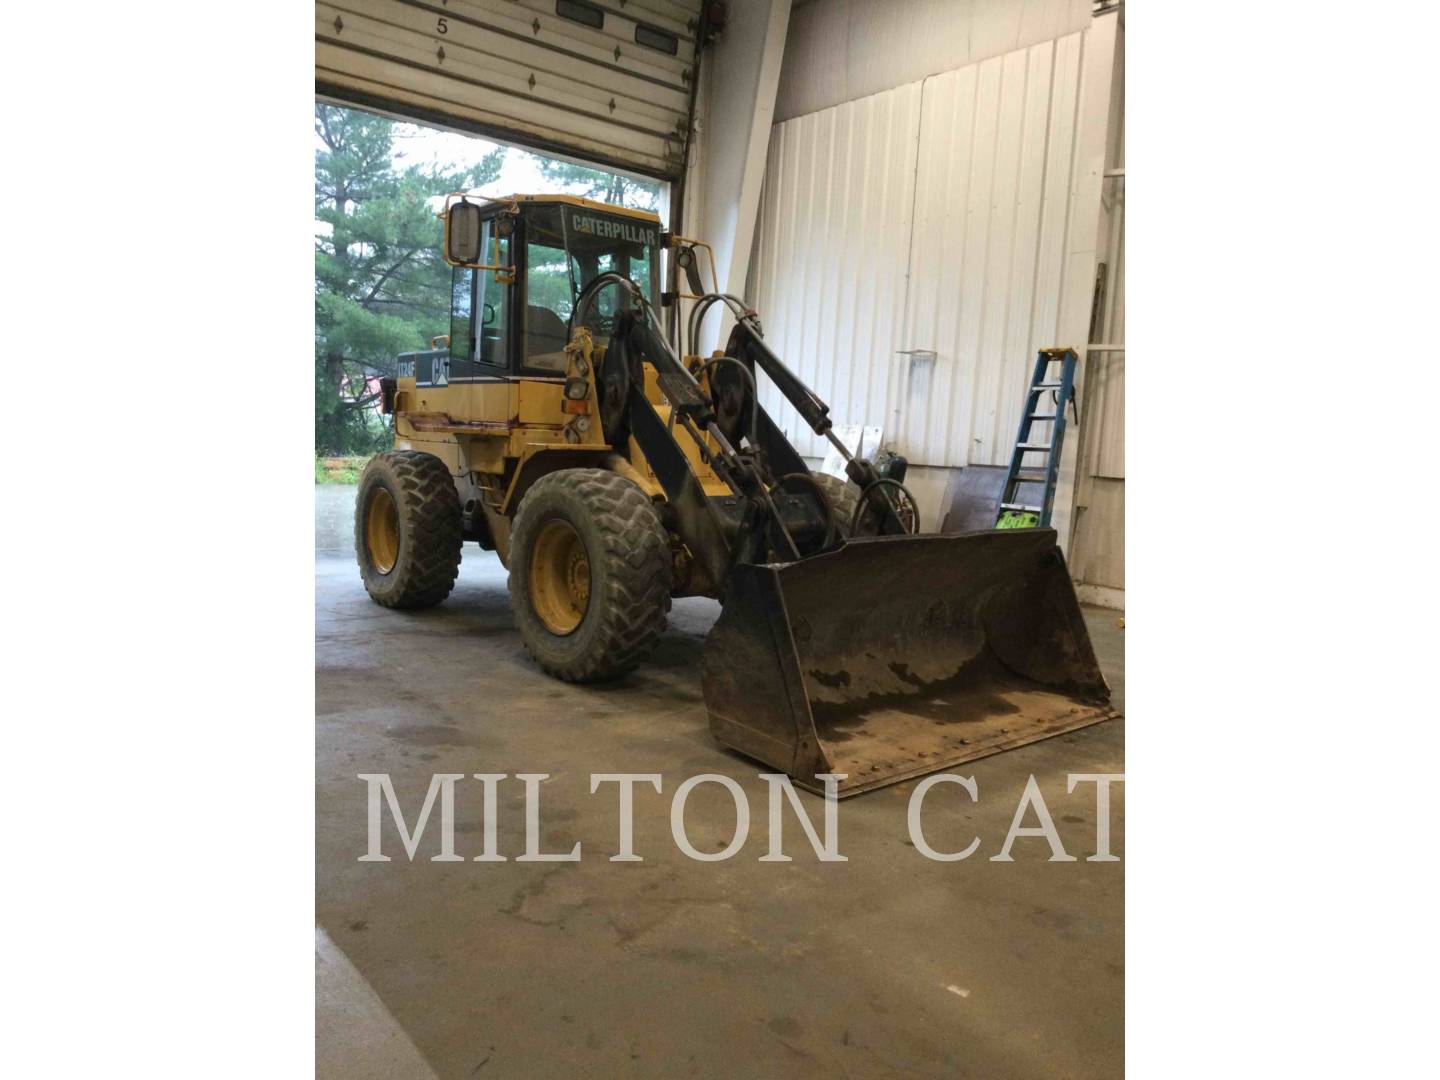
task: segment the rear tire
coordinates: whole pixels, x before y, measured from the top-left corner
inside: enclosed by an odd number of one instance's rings
[[[372,458],[361,477],[356,503],[355,540],[357,560],[367,592],[375,602],[390,608],[413,609],[437,605],[451,592],[461,560],[461,510],[457,490],[447,467],[435,456],[415,451],[389,451]]]
[[[635,668],[650,653],[665,626],[671,598],[673,564],[669,537],[651,500],[631,480],[602,469],[564,469],[542,477],[523,497],[512,528],[509,567],[511,606],[527,651],[548,674],[570,682],[593,682],[615,678]]]
[[[831,505],[834,514],[835,526],[840,537],[849,539],[851,525],[860,496],[860,491],[854,484],[826,473],[812,472],[812,476],[824,492]]]

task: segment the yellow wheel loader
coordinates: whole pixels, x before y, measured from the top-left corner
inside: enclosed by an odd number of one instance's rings
[[[425,351],[400,356],[395,379],[382,380],[382,407],[395,417],[395,449],[373,458],[362,476],[357,499],[356,548],[365,586],[376,603],[406,609],[437,604],[453,588],[465,539],[495,551],[509,571],[510,603],[525,647],[543,671],[578,683],[615,678],[642,663],[663,631],[672,596],[718,597],[723,607],[703,650],[700,673],[712,731],[719,741],[821,792],[824,774],[842,774],[841,796],[878,787],[1081,727],[1114,715],[1054,532],[1045,528],[917,536],[918,508],[903,482],[903,458],[884,471],[850,454],[832,432],[827,406],[769,349],[757,316],[734,297],[702,289],[702,243],[663,232],[657,216],[566,196],[520,196],[483,202],[455,193],[445,203],[445,259],[453,268],[452,331]],[[756,383],[763,375],[845,457],[848,482],[813,473],[760,403]],[[723,352],[701,359],[694,344],[706,313],[719,304],[736,320]],[[687,350],[678,349],[680,300],[689,301]],[[656,303],[673,315],[670,335],[663,331]],[[669,254],[662,291],[661,250]]]

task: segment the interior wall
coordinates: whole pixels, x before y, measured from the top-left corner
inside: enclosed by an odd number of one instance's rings
[[[776,122],[828,108],[1084,29],[1090,24],[1092,0],[795,0],[775,107]]]
[[[1113,64],[1113,22],[1099,24],[775,124],[771,140],[751,295],[779,354],[830,404],[837,424],[883,424],[888,445],[910,458],[927,525],[937,520],[948,470],[969,464],[1002,464],[1007,460],[1035,351],[1042,346],[1087,342],[1094,289]],[[1078,438],[1072,425],[1062,460],[1054,524],[1068,546]],[[769,387],[764,402],[803,453],[819,456],[824,449]],[[808,5],[795,11],[793,35]],[[794,72],[782,71],[781,90]]]
[[[1113,607],[1123,607],[1125,582],[1125,352],[1095,351],[1087,356],[1088,396],[1070,567],[1083,599]],[[1113,81],[1112,110],[1100,233],[1104,240],[1099,258],[1105,269],[1105,298],[1094,336],[1106,345],[1124,344],[1125,240],[1124,113],[1124,25],[1117,15],[1115,73]]]
[[[706,240],[713,247],[719,291],[744,295],[774,107],[791,10],[791,0],[731,0],[723,33],[710,45],[703,61],[697,108],[697,125],[687,188],[693,189],[694,201],[687,197],[684,234]],[[713,313],[703,329],[701,353],[713,350],[726,323]]]

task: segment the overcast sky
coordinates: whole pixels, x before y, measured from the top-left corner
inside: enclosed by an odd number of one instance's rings
[[[480,138],[400,122],[394,130],[394,158],[402,168],[411,164],[457,167],[474,165],[499,145]],[[544,193],[555,187],[542,176],[538,160],[527,152],[510,147],[499,178],[477,190],[484,195],[495,196],[522,193]]]
[[[393,158],[400,169],[413,165],[440,165],[449,168],[474,165],[501,144],[481,138],[398,121],[393,131]],[[540,168],[540,159],[527,151],[510,146],[498,178],[474,191],[488,198],[517,194],[543,194],[564,192],[564,187],[544,177]],[[438,212],[443,202],[444,193],[438,193],[431,199]],[[329,235],[329,226],[317,221],[317,231],[323,235]],[[317,135],[317,148],[323,146]]]

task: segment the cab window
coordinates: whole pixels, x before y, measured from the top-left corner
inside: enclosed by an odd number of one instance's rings
[[[496,280],[494,271],[457,267],[452,272],[451,366],[452,376],[469,370],[462,366],[473,362],[508,370],[510,361],[507,354],[510,286]],[[483,256],[488,262],[496,251],[490,231],[494,223],[492,219],[485,221],[483,229]],[[511,265],[511,241],[509,236],[501,236],[498,250],[498,265]]]
[[[580,291],[599,274],[612,271],[624,273],[644,289],[650,302],[654,303],[653,247],[636,239],[637,234],[654,235],[659,231],[652,226],[636,225],[624,230],[587,231],[567,226],[564,211],[573,209],[568,203],[535,207],[527,219],[526,300],[523,363],[529,369],[559,374],[565,370],[564,346],[568,343],[575,302]],[[598,338],[608,337],[622,296],[620,285],[608,285],[597,295],[585,323]],[[574,210],[583,221],[609,220],[606,215],[586,210]]]
[[[474,294],[474,270],[458,266],[452,268],[452,294],[450,334],[450,348],[452,367],[470,360],[474,346],[472,335],[472,317]]]
[[[558,214],[554,215],[557,228],[553,233],[542,219],[553,215],[538,213],[531,217],[527,247],[524,352],[524,365],[530,368],[563,373],[566,363],[563,350],[568,341],[568,326],[578,285],[572,285],[572,269],[566,257],[562,236],[558,235]]]
[[[479,324],[477,339],[477,360],[483,364],[508,369],[510,365],[508,346],[508,332],[511,285],[497,281],[494,271],[475,271],[480,278],[477,292],[476,319]],[[498,253],[498,264],[502,266],[513,265],[510,235],[503,235],[499,238]],[[484,238],[486,253],[494,250],[490,231],[495,222],[491,219],[485,223]]]

